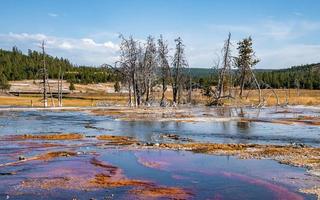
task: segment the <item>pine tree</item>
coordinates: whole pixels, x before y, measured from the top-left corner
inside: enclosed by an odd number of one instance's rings
[[[116,81],[114,85],[114,91],[116,92],[120,92],[121,88],[119,82],[120,81]]]
[[[253,45],[251,37],[244,39],[238,43],[238,56],[235,60],[236,65],[239,71],[240,77],[239,76],[240,82],[240,96],[242,99],[244,87],[249,80],[251,76],[252,68],[260,61],[257,59],[255,59],[255,53],[252,46]]]
[[[5,75],[2,73],[1,72],[0,79],[0,88],[2,91],[7,90],[11,89],[10,88],[10,84],[9,84],[7,79]]]
[[[70,82],[69,90],[74,91],[75,89],[74,83],[72,82]]]

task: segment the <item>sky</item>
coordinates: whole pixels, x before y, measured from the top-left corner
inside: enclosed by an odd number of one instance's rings
[[[29,49],[40,51],[39,45],[41,41],[45,39],[47,51],[50,55],[67,58],[76,65],[89,65],[98,66],[105,63],[112,64],[118,59],[119,53],[120,33],[127,37],[132,36],[143,43],[149,34],[157,38],[161,35],[169,42],[171,55],[174,51],[174,39],[180,37],[184,40],[186,55],[190,67],[201,68],[208,68],[213,66],[221,53],[221,49],[229,31],[232,35],[232,55],[237,56],[236,43],[245,37],[252,36],[256,57],[261,60],[257,68],[271,69],[285,68],[296,65],[320,62],[320,0],[268,0],[264,1],[252,0],[30,0],[26,1],[18,0],[0,0],[1,9],[0,14],[0,48],[10,50],[15,45],[25,53]]]

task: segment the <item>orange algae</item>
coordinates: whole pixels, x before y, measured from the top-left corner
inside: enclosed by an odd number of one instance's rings
[[[96,137],[98,138],[96,139],[100,140],[104,140],[108,141],[108,144],[119,145],[129,145],[136,144],[138,142],[135,138],[131,137],[123,136],[105,135],[101,135]]]
[[[37,135],[32,135],[28,134],[22,135],[18,135],[10,136],[9,139],[20,140],[75,140],[82,139],[83,137],[83,135],[74,133],[65,133],[63,134],[55,134]]]
[[[186,190],[178,187],[172,187],[156,186],[153,186],[149,187],[145,187],[137,189],[131,190],[130,193],[140,198],[145,199],[163,198],[179,200],[186,199],[190,199],[188,198],[192,197],[192,192]]]

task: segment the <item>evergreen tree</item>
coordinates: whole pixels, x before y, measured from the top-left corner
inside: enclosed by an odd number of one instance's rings
[[[120,92],[121,88],[119,82],[120,81],[116,81],[114,85],[114,91],[116,92]]]
[[[240,95],[241,99],[243,95],[243,90],[245,85],[249,80],[252,74],[251,73],[252,68],[260,61],[257,59],[255,59],[255,52],[253,51],[252,42],[252,38],[250,37],[244,39],[238,43],[238,57],[234,60],[236,61],[236,65],[239,71],[240,89]]]
[[[71,82],[70,81],[69,90],[73,91],[76,90],[73,82]]]

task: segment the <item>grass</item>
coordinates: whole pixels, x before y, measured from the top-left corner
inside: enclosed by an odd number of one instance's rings
[[[108,93],[100,91],[87,91],[82,93],[73,93],[68,95],[64,97],[63,101],[63,105],[69,107],[86,107],[109,104],[112,105],[116,104],[119,105],[126,105],[128,101],[127,93]],[[282,105],[286,104],[293,105],[320,105],[320,90],[302,90],[298,91],[294,89],[287,90],[277,89],[276,92],[279,98],[279,103]],[[38,95],[34,96],[0,96],[0,105],[5,106],[12,106],[39,107],[43,106],[42,97]],[[259,96],[257,91],[252,91],[248,90],[244,92],[245,96],[241,99],[235,95],[237,99],[227,100],[224,102],[228,105],[232,105],[237,104],[248,105],[257,104],[259,100]],[[272,92],[271,90],[262,90],[262,94],[265,100],[267,106],[272,106],[277,104],[276,96]],[[192,92],[192,96],[194,103],[201,104],[207,104],[210,100],[209,98],[202,95],[200,90]],[[155,100],[159,100],[161,97],[161,93],[156,91],[153,95]],[[166,94],[167,97],[170,101],[172,99],[172,95],[169,90]],[[50,97],[48,100],[48,105],[51,106],[53,105]],[[54,98],[54,104],[58,106],[58,102],[56,98]],[[234,91],[234,94],[238,94],[238,91]]]

